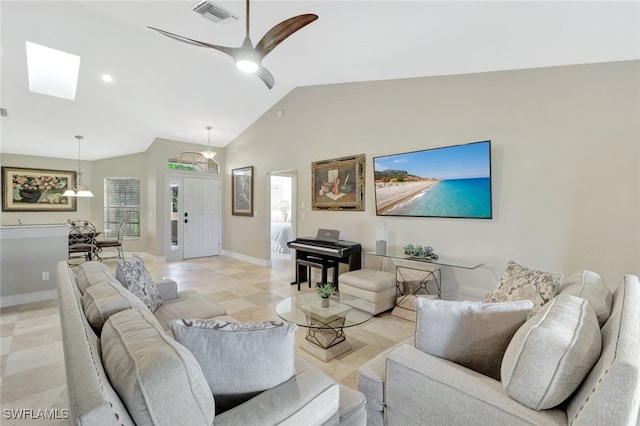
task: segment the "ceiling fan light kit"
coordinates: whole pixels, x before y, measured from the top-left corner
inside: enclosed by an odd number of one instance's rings
[[[241,71],[247,73],[254,73],[258,70],[260,66],[261,60],[257,53],[254,49],[251,43],[250,39],[246,38],[241,49],[237,54],[235,60],[236,67]]]
[[[271,51],[292,34],[319,18],[314,14],[305,14],[296,16],[281,22],[270,29],[262,38],[254,48],[249,35],[250,21],[250,1],[246,0],[246,33],[245,38],[241,47],[229,47],[216,45],[192,39],[152,27],[148,27],[166,36],[185,43],[201,47],[211,48],[225,53],[233,58],[237,68],[244,72],[251,73],[255,73],[265,84],[270,89],[274,86],[275,80],[273,76],[266,68],[262,66],[262,61]]]

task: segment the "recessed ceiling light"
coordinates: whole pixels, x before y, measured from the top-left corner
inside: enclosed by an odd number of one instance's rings
[[[68,99],[75,99],[79,70],[80,58],[79,56],[26,41],[26,46],[28,71],[29,87],[31,92]]]
[[[103,74],[101,77],[101,78],[104,82],[109,83],[113,82],[113,78],[112,76],[107,74]]]

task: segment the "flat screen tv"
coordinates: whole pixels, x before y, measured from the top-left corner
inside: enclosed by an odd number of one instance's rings
[[[375,185],[376,215],[383,216],[434,217],[488,219],[492,218],[491,168],[491,141],[483,141],[471,143],[377,157],[373,158]]]

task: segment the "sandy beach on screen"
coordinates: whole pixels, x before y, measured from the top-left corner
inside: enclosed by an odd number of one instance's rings
[[[383,187],[376,183],[376,206],[378,214],[383,214],[392,208],[399,204],[407,201],[414,197],[423,191],[429,188],[437,183],[437,181],[421,181],[417,182],[410,182],[386,184]]]

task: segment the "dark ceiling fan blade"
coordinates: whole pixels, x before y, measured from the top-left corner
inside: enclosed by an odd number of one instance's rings
[[[214,49],[225,53],[234,58],[236,54],[240,51],[240,48],[229,47],[210,44],[208,43],[199,41],[175,34],[157,28],[151,27],[147,27],[161,34],[176,40],[189,44],[201,47],[205,47]]]
[[[261,79],[266,85],[270,90],[274,85],[275,83],[275,80],[272,74],[265,68],[261,66],[260,67],[256,72],[255,75]]]
[[[262,59],[268,54],[285,39],[297,31],[309,24],[318,19],[318,16],[314,14],[305,14],[290,18],[276,25],[267,32],[256,46],[255,50]]]

